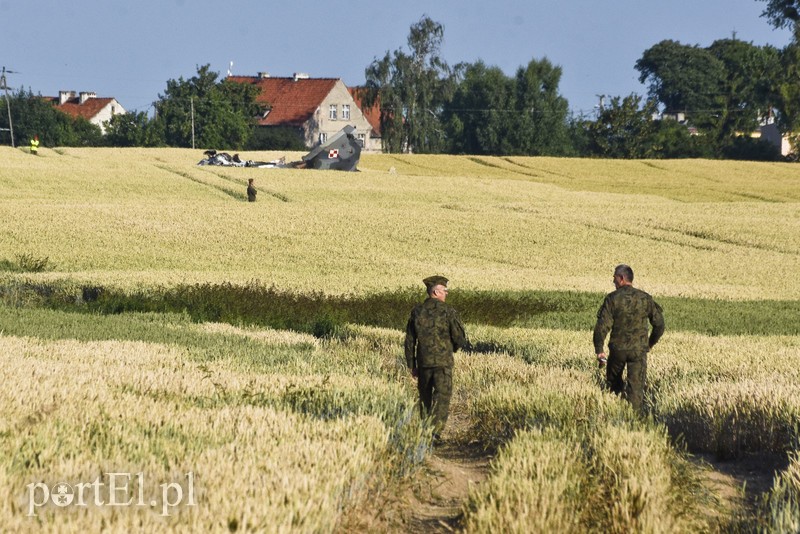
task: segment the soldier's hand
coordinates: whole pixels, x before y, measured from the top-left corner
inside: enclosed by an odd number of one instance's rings
[[[416,368],[412,368],[410,372],[411,372],[411,376],[414,378],[417,378],[419,374],[418,369]]]
[[[607,361],[606,354],[604,353],[600,353],[596,355],[598,363],[598,367],[602,368],[606,365]]]

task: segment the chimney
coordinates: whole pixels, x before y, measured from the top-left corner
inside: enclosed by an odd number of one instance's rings
[[[81,104],[85,103],[88,99],[92,98],[96,98],[96,93],[94,92],[80,92],[79,95],[79,103]]]
[[[65,91],[61,90],[60,92],[59,90],[59,105],[62,105],[72,98],[74,98],[76,95],[75,91]]]
[[[258,78],[262,79],[269,78],[270,78],[270,76],[269,72],[263,71],[259,72],[258,73]]]
[[[310,77],[308,73],[299,72],[295,72],[293,76],[295,82],[301,79],[309,79]]]

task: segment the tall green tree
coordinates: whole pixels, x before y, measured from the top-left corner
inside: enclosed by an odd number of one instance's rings
[[[724,89],[726,72],[724,63],[708,50],[697,46],[684,45],[674,40],[664,40],[645,51],[640,59],[636,62],[635,67],[640,73],[639,79],[640,83],[649,83],[648,95],[663,105],[665,113],[671,114],[684,113],[694,126],[705,131],[715,131],[718,127],[719,119],[718,112],[724,104]]]
[[[793,147],[800,147],[800,24],[794,28],[795,35],[793,41],[780,52],[780,68],[776,76],[775,87],[778,97],[777,103],[779,124],[781,131],[789,133],[790,141]]]
[[[512,135],[513,143],[523,155],[565,155],[569,144],[567,134],[568,101],[557,92],[563,70],[546,59],[534,60],[530,61],[526,67],[520,67],[517,71],[515,79],[514,120],[515,124]]]
[[[497,67],[488,67],[481,61],[464,67],[463,79],[458,84],[452,99],[444,107],[444,117],[447,135],[450,145],[448,150],[452,153],[506,155],[518,153],[512,141],[514,105],[514,82]]]
[[[770,46],[762,47],[734,39],[716,40],[709,48],[685,45],[669,40],[660,42],[644,52],[636,64],[642,83],[649,83],[649,95],[658,100],[667,114],[683,113],[688,123],[697,128],[702,135],[710,139],[716,155],[728,157],[732,146],[745,146],[740,142],[733,143],[737,137],[755,130],[764,119],[771,116],[779,100],[774,81],[780,76],[780,55],[778,50]]]
[[[762,47],[735,39],[716,40],[708,49],[724,66],[725,77],[722,83],[718,116],[718,140],[724,145],[723,139],[729,139],[738,134],[754,131],[765,117],[770,116],[778,98],[774,89],[774,77],[780,73],[779,52],[776,48],[769,46]]]
[[[157,118],[163,131],[166,144],[170,146],[185,147],[192,147],[192,135],[194,130],[194,142],[196,147],[211,148],[240,149],[245,146],[251,133],[258,107],[255,103],[257,88],[246,84],[238,84],[230,82],[218,82],[218,73],[212,72],[209,64],[198,68],[197,75],[189,79],[168,80],[164,95],[160,95],[156,105]]]
[[[445,138],[440,116],[444,103],[451,98],[454,88],[454,76],[452,70],[440,56],[444,33],[443,26],[424,15],[418,22],[411,26],[407,41],[408,53],[400,49],[385,54],[384,58],[375,60],[365,69],[366,86],[361,98],[367,108],[379,103],[381,114],[381,128],[383,148],[388,152],[400,152],[433,153],[441,151],[445,144]]]
[[[507,77],[498,67],[487,67],[483,62],[462,66],[464,74],[456,89],[452,100],[444,106],[444,114],[451,151],[458,153],[508,155],[565,155],[574,153],[568,130],[568,102],[557,92],[562,69],[553,65],[546,59],[530,61],[526,67],[520,67],[514,77]]]
[[[610,103],[601,108],[595,121],[586,123],[589,139],[589,150],[592,155],[608,158],[625,158],[629,159],[646,158],[656,157],[655,135],[659,125],[652,119],[657,110],[657,103],[653,100],[648,100],[642,105],[642,97],[632,94],[624,98],[616,97],[610,98]]]

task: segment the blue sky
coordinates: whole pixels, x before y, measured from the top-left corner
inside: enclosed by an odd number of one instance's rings
[[[466,0],[341,2],[246,0],[74,0],[70,2],[0,0],[0,65],[17,72],[8,76],[9,87],[30,89],[45,96],[56,96],[59,90],[94,91],[100,97],[114,97],[128,110],[147,111],[166,87],[167,80],[194,76],[197,66],[207,64],[224,76],[233,60],[233,74],[252,75],[264,70],[275,76],[290,76],[295,72],[307,72],[313,77],[341,77],[348,86],[364,83],[364,68],[387,51],[405,47],[409,27],[425,14],[444,25],[443,57],[449,63],[482,61],[502,69],[509,76],[532,59],[546,58],[563,69],[560,90],[574,112],[591,113],[599,95],[622,96],[647,93],[633,65],[646,49],[665,38],[708,47],[714,40],[733,36],[758,45],[786,46],[791,37],[789,30],[774,30],[760,15],[766,4],[755,0],[616,0],[602,3],[591,0]]]

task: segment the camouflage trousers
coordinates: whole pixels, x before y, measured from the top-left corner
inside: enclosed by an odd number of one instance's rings
[[[418,387],[420,399],[420,411],[423,418],[431,416],[433,421],[435,434],[440,434],[444,428],[448,418],[449,408],[452,391],[452,367],[418,368]]]
[[[644,414],[643,399],[646,382],[647,352],[639,350],[619,350],[611,349],[607,363],[606,374],[607,387],[616,394],[624,396],[638,414]],[[627,380],[623,380],[623,372],[627,366]]]

